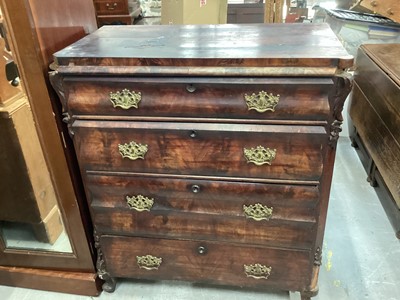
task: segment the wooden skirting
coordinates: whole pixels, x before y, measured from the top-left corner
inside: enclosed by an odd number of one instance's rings
[[[4,285],[49,291],[81,295],[90,296],[98,296],[101,282],[96,273],[81,273],[77,272],[44,270],[27,268],[5,267],[0,266],[0,285]]]

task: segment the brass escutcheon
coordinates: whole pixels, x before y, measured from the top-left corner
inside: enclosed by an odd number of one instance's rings
[[[146,211],[150,211],[154,203],[154,198],[149,198],[142,195],[138,195],[136,196],[131,196],[133,197],[127,196],[126,197],[126,201],[130,209],[133,209],[140,212]]]
[[[247,277],[251,277],[257,279],[268,279],[269,275],[270,276],[272,269],[272,267],[263,265],[257,263],[253,265],[244,265],[244,271]]]
[[[158,270],[162,262],[162,258],[160,258],[150,255],[147,255],[143,256],[136,256],[137,263],[139,267],[147,270]]]
[[[140,144],[135,142],[136,141],[131,141],[130,143],[120,144],[118,145],[119,151],[122,157],[130,159],[130,160],[143,159],[148,150],[148,146],[144,144]]]
[[[258,93],[252,93],[251,95],[245,94],[244,97],[249,110],[256,110],[257,112],[262,113],[266,111],[270,111],[274,112],[276,107],[279,102],[280,98],[279,94],[275,96],[271,93],[268,93],[264,91],[262,91]]]
[[[141,100],[141,93],[139,92],[131,91],[127,89],[123,89],[122,91],[112,92],[110,92],[110,100],[112,103],[114,108],[116,107],[120,107],[123,109],[138,108],[138,105]]]
[[[251,148],[249,149],[245,148],[243,149],[244,153],[244,155],[248,163],[253,163],[258,166],[265,164],[271,165],[272,161],[276,158],[276,149],[264,148],[264,147],[260,145],[255,148]]]
[[[269,221],[272,216],[273,212],[273,207],[268,207],[263,205],[259,203],[257,203],[253,205],[243,205],[243,209],[244,215],[248,218],[253,219],[257,221],[265,220]]]

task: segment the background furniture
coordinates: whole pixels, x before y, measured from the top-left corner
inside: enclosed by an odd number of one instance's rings
[[[105,25],[129,25],[133,24],[134,19],[138,17],[141,11],[139,5],[138,1],[132,0],[94,0],[95,10],[96,8],[97,22],[99,27]]]
[[[5,41],[0,37],[0,164],[0,221],[29,224],[32,228],[38,240],[53,244],[63,231],[55,193],[46,165],[27,98],[19,88],[11,86],[6,78],[5,69],[6,61],[2,52],[5,51]]]
[[[371,11],[389,18],[397,22],[400,22],[400,2],[397,0],[359,0],[356,4]]]
[[[350,133],[353,144],[358,149],[358,153],[368,174],[368,179],[372,186],[376,187],[378,195],[398,238],[400,238],[400,131],[400,64],[398,57],[400,50],[400,44],[372,44],[361,46],[357,56],[357,67],[355,73],[354,89],[349,106],[350,121],[349,126]]]
[[[84,180],[95,229],[99,276],[106,281],[102,289],[114,291],[116,277],[187,280],[206,283],[300,291],[304,300],[317,293],[317,282],[336,145],[342,120],[341,111],[352,84],[344,70],[352,65],[352,57],[348,55],[327,24],[277,24],[263,25],[236,25],[233,39],[231,28],[226,26],[168,26],[103,28],[55,54],[58,67],[52,81],[62,100]],[[92,46],[112,37],[114,44],[100,48]]]

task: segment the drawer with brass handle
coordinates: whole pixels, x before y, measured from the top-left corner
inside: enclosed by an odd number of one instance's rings
[[[128,10],[127,0],[108,0],[104,1],[96,0],[94,2],[97,14],[100,15],[120,15],[129,14],[129,8]]]
[[[172,117],[224,119],[289,120],[324,120],[329,114],[328,93],[332,85],[332,79],[302,79],[288,78],[266,79],[260,78],[244,79],[232,78],[225,80],[190,78],[160,78],[120,79],[116,81],[112,78],[68,78],[63,82],[68,88],[68,110],[77,117],[88,115],[117,116],[128,118],[165,117]]]
[[[89,122],[77,120],[73,125],[73,131],[77,133],[74,140],[80,162],[88,170],[156,173],[229,177],[264,178],[273,179],[318,181],[322,173],[323,159],[321,149],[328,138],[324,127],[312,126],[302,126],[227,124],[180,123],[136,122],[122,122],[104,121],[100,123],[93,121]]]
[[[157,175],[132,174],[123,176],[102,175],[91,172],[87,176],[89,202],[97,230],[111,234],[162,236],[174,238],[190,238],[194,236],[212,240],[217,239],[228,241],[297,248],[309,248],[316,220],[316,213],[319,191],[318,186],[306,186],[240,182],[231,182],[193,178],[164,177]],[[112,189],[107,183],[113,182]],[[294,198],[289,200],[289,195]]]
[[[310,264],[309,259],[310,251],[276,249],[199,240],[173,240],[130,237],[105,236],[100,238],[103,254],[107,262],[110,258],[114,262],[108,265],[108,272],[115,277],[128,277],[157,280],[167,279],[172,280],[189,280],[199,283],[205,283],[264,288],[278,287],[290,290],[304,290],[308,281]],[[145,262],[138,263],[138,258]]]

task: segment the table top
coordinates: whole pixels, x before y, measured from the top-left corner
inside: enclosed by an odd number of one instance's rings
[[[55,61],[60,66],[74,65],[79,66],[182,66],[254,67],[336,67],[344,69],[353,65],[353,57],[349,55],[327,24],[319,24],[238,24],[208,25],[164,25],[142,26],[104,26],[75,43],[54,54]]]

